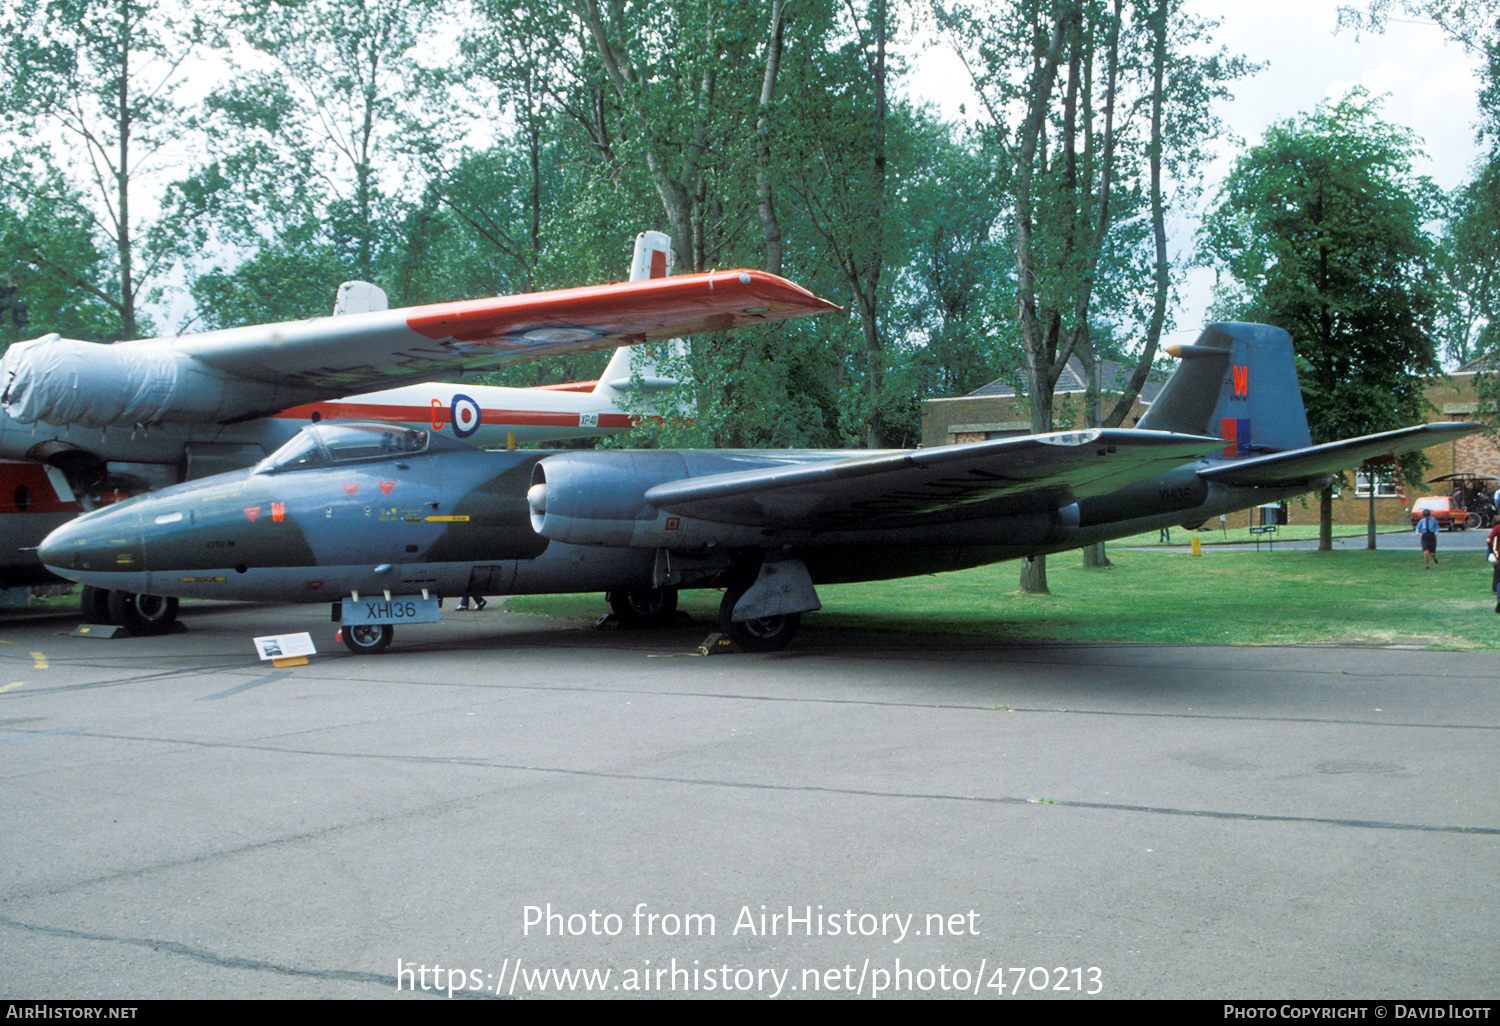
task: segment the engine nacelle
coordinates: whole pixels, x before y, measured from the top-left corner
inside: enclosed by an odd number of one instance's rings
[[[270,383],[238,381],[232,385],[226,375],[175,349],[169,340],[149,340],[108,345],[60,338],[56,334],[10,346],[0,363],[0,399],[7,413],[21,423],[45,422],[61,426],[75,424],[91,428],[158,424],[166,421],[213,422],[231,397],[238,401],[258,400],[268,409],[283,408],[282,390]]]
[[[1080,506],[1073,502],[1054,508],[995,515],[977,519],[933,517],[914,523],[869,527],[853,522],[836,526],[745,524],[688,516],[653,504],[644,497],[653,487],[670,482],[794,465],[833,454],[691,451],[581,452],[545,457],[534,466],[528,496],[531,525],[537,534],[553,541],[581,545],[686,551],[719,548],[777,548],[807,544],[856,546],[878,544],[939,547],[982,545],[1014,546],[1024,552],[1066,541],[1078,533]]]
[[[617,451],[569,453],[545,458],[534,467],[528,498],[533,529],[540,535],[557,542],[616,547],[694,549],[715,546],[766,545],[768,532],[763,528],[710,522],[673,514],[647,502],[643,496],[649,488],[664,482],[771,465],[778,460],[704,452],[649,451],[622,453]]]

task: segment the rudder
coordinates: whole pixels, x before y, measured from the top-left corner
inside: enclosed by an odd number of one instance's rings
[[[1137,428],[1214,436],[1225,440],[1224,458],[1232,459],[1304,448],[1312,443],[1296,372],[1291,338],[1285,330],[1267,325],[1244,323],[1221,323],[1208,325],[1193,345],[1168,349],[1182,360],[1146,414],[1138,421]]]

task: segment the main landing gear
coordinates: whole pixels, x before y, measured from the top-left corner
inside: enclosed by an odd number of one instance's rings
[[[678,605],[678,591],[674,588],[659,589],[626,589],[607,592],[605,597],[622,626],[629,628],[644,627],[662,627],[670,625]]]
[[[779,651],[788,645],[800,627],[800,613],[781,614],[736,621],[732,618],[735,608],[754,583],[754,579],[733,584],[726,589],[719,610],[720,628],[742,651],[751,652]],[[606,598],[621,625],[628,628],[662,627],[670,625],[679,602],[676,588],[659,589],[624,589],[607,592]]]
[[[762,652],[779,651],[786,648],[800,627],[800,613],[781,614],[740,621],[733,620],[732,615],[735,607],[754,582],[745,582],[726,589],[720,605],[720,621],[723,631],[745,652]]]
[[[160,635],[172,630],[176,622],[179,605],[178,599],[103,589],[86,585],[82,590],[80,601],[81,613],[85,622],[121,626],[134,636]]]

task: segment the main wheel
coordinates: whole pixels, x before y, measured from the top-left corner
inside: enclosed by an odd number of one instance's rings
[[[124,627],[133,635],[145,636],[162,634],[169,630],[177,618],[179,599],[118,591],[111,591],[107,599],[110,622]]]
[[[1476,512],[1469,512],[1465,518],[1464,525],[1464,529],[1475,529],[1480,527],[1482,522],[1480,514]]]
[[[628,627],[662,627],[670,624],[678,604],[678,594],[676,589],[635,589],[615,590],[606,593],[606,599],[623,624]]]
[[[721,602],[720,617],[722,629],[743,650],[749,652],[780,651],[788,645],[800,626],[800,614],[784,614],[737,622],[732,620],[733,610],[749,586],[737,586],[727,589]]]
[[[390,645],[394,633],[393,626],[389,624],[364,624],[342,626],[341,633],[343,643],[353,654],[374,654],[382,652]]]

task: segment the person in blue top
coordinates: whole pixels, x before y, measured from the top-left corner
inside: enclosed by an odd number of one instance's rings
[[[1424,559],[1424,569],[1437,564],[1438,560],[1436,555],[1437,533],[1441,528],[1438,522],[1429,511],[1417,524],[1415,530],[1419,537]]]

